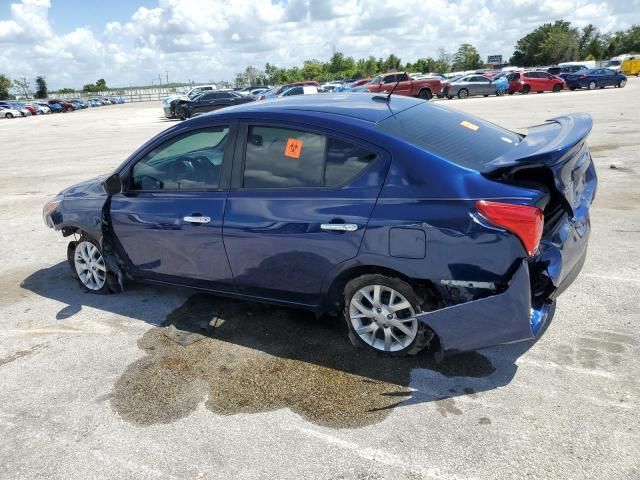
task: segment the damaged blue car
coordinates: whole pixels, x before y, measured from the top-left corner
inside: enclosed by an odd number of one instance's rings
[[[311,309],[319,313],[344,314],[351,343],[390,355],[414,354],[427,346],[439,355],[536,338],[553,316],[558,295],[577,277],[584,263],[590,231],[589,209],[596,192],[596,172],[586,141],[593,123],[586,113],[556,117],[522,135],[449,108],[403,96],[352,93],[293,97],[269,102],[255,102],[203,115],[165,130],[137,150],[110,174],[67,188],[44,206],[45,224],[75,239],[68,245],[68,263],[83,288],[96,293],[120,292],[128,280],[185,286],[225,296]]]

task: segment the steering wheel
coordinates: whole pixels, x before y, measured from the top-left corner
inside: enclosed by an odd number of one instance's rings
[[[169,177],[179,186],[180,181],[187,180],[197,180],[195,171],[192,163],[192,159],[188,157],[179,157],[171,163],[169,170]]]

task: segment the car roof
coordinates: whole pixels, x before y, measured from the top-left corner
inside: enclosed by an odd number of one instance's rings
[[[317,95],[304,95],[278,98],[273,100],[253,102],[227,108],[219,112],[212,112],[211,114],[236,117],[242,114],[259,114],[267,116],[271,114],[278,115],[289,113],[313,116],[320,114],[328,114],[344,116],[371,123],[375,123],[424,101],[415,98],[397,95],[392,95],[390,101],[380,99],[376,101],[375,97],[382,98],[387,96],[368,93],[360,93],[347,92]]]

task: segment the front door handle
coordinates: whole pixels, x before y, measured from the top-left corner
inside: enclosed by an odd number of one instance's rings
[[[203,224],[208,223],[211,221],[210,217],[202,216],[186,216],[182,219],[185,221],[191,223]]]
[[[326,231],[350,232],[356,231],[358,228],[358,224],[350,224],[328,223],[326,224],[321,224],[320,229]]]

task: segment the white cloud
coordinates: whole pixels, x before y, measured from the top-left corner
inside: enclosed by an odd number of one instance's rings
[[[140,7],[127,22],[107,21],[99,28],[80,27],[70,32],[56,31],[48,17],[50,0],[14,0],[8,18],[0,19],[0,71],[11,77],[45,75],[52,87],[78,86],[104,76],[110,85],[147,84],[160,73],[169,72],[170,79],[207,81],[234,78],[234,73],[251,64],[260,68],[267,62],[281,66],[301,65],[304,59],[328,59],[333,49],[355,57],[383,57],[395,52],[404,62],[435,55],[440,47],[453,52],[461,42],[469,42],[476,46],[483,56],[500,53],[508,58],[516,40],[542,23],[562,18],[580,26],[592,23],[606,30],[628,28],[640,10],[640,0],[428,0],[224,0],[204,2],[200,0],[159,0],[154,8]]]

